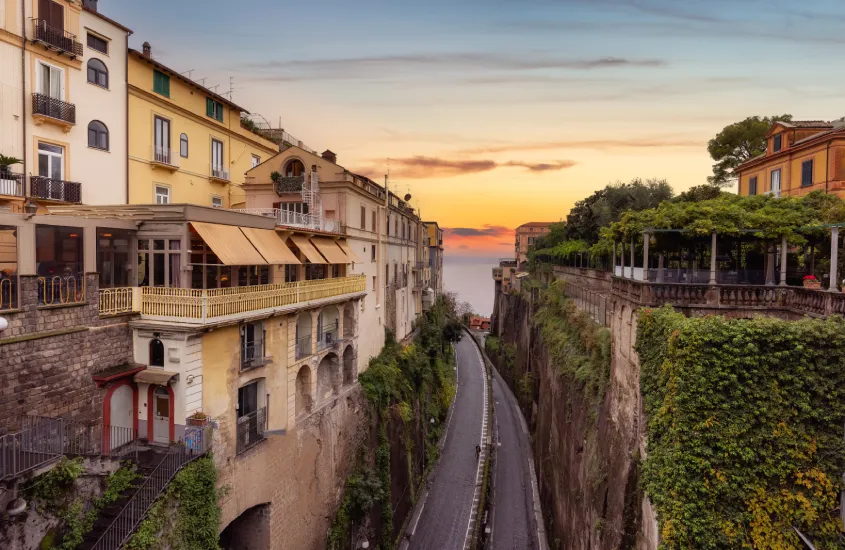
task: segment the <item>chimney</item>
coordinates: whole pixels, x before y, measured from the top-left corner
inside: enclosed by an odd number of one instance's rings
[[[96,13],[98,10],[97,11],[98,0],[82,0],[83,7],[92,12]]]
[[[151,58],[151,47],[150,43],[145,41],[142,46],[142,49],[144,57]]]
[[[337,155],[333,152],[332,151],[327,149],[327,150],[322,153],[321,157],[326,160],[333,163],[337,164]]]

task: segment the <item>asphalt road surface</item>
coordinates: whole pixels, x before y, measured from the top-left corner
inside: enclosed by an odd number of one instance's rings
[[[492,526],[492,550],[536,550],[538,546],[531,477],[529,466],[530,446],[528,435],[524,429],[515,398],[503,380],[495,373],[493,379],[493,396],[495,407],[494,445],[498,445],[496,451],[496,459],[494,473],[495,489],[491,522]]]
[[[456,346],[458,370],[456,400],[449,421],[443,450],[421,513],[412,519],[410,548],[422,550],[462,550],[467,544],[469,523],[476,493],[476,483],[478,479],[479,463],[476,457],[476,446],[481,444],[485,405],[484,392],[485,384],[482,360],[470,336],[465,334]]]

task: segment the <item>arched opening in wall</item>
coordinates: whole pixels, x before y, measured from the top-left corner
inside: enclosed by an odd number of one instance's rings
[[[296,340],[295,344],[296,350],[296,361],[312,355],[312,318],[310,312],[303,312],[298,317],[296,323]]]
[[[355,307],[353,302],[348,302],[344,307],[344,313],[343,338],[349,338],[353,337],[354,333],[354,307]]]
[[[149,366],[164,366],[164,344],[157,338],[153,338],[149,344]]]
[[[300,368],[296,378],[295,397],[295,412],[297,417],[310,411],[312,406],[311,385],[311,371],[309,365],[305,365]]]
[[[305,168],[303,164],[300,160],[296,159],[292,159],[285,164],[283,171],[285,177],[290,177],[303,176],[305,173]]]
[[[251,507],[244,511],[227,526],[220,535],[219,544],[222,550],[264,550],[271,547],[270,540],[270,527],[271,511],[269,502]]]
[[[339,312],[336,306],[328,306],[322,309],[318,317],[317,331],[318,339],[317,348],[318,352],[322,350],[327,349],[338,340],[339,318]]]
[[[318,404],[326,401],[330,399],[335,390],[339,389],[341,379],[338,362],[338,357],[333,353],[329,353],[320,361],[317,371],[317,383],[316,400]]]
[[[355,379],[355,370],[353,345],[348,345],[343,353],[343,385],[348,385],[353,383]]]

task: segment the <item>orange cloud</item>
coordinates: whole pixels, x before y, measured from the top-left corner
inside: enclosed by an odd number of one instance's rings
[[[390,158],[391,175],[401,178],[419,179],[453,177],[463,175],[491,171],[499,168],[512,167],[524,168],[532,172],[539,172],[558,171],[576,166],[576,161],[566,160],[560,160],[547,163],[535,163],[523,161],[510,161],[501,163],[491,160],[464,160],[422,156],[403,158]],[[361,171],[365,173],[374,173],[374,167]]]
[[[513,238],[514,230],[503,226],[484,225],[476,228],[468,227],[444,228],[444,246],[446,253],[490,257],[511,257],[513,253],[513,243],[506,240]]]

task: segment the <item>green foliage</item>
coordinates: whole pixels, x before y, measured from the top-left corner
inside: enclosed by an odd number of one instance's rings
[[[708,151],[712,158],[716,162],[713,166],[713,176],[707,178],[712,185],[723,186],[729,185],[733,177],[733,169],[744,162],[765,152],[766,148],[766,134],[774,122],[781,121],[792,121],[792,115],[785,114],[768,117],[753,116],[729,125],[724,128],[713,138],[708,143]]]
[[[242,127],[260,136],[262,135],[259,126],[251,119],[242,116],[240,120]]]
[[[47,509],[54,510],[61,506],[67,493],[73,486],[75,480],[84,473],[83,458],[77,457],[70,459],[63,456],[52,469],[30,480],[24,487],[22,491],[25,499],[32,501],[39,501],[39,507],[42,503]]]
[[[797,549],[804,548],[791,527],[798,527],[820,549],[844,548],[838,509],[841,473],[845,468],[845,443],[841,434],[845,419],[845,322],[840,316],[824,320],[807,319],[790,322],[772,318],[731,320],[718,316],[687,318],[668,307],[645,311],[640,315],[636,345],[641,365],[641,386],[647,423],[648,454],[642,465],[642,483],[658,513],[663,550],[740,548]]]
[[[217,475],[213,460],[209,455],[195,460],[180,471],[173,479],[164,495],[158,499],[127,545],[127,550],[142,550],[164,548],[178,548],[182,550],[218,550],[218,535],[221,518],[221,512],[218,506]]]
[[[718,198],[724,191],[718,186],[710,184],[706,184],[693,187],[670,200],[676,202],[698,202]]]
[[[82,542],[85,534],[91,530],[96,520],[99,508],[95,506],[86,512],[83,511],[83,499],[75,499],[68,507],[60,512],[59,517],[64,523],[66,531],[62,539],[62,544],[52,547],[59,550],[73,550],[79,546]]]
[[[277,171],[273,171],[270,175],[270,178],[273,183],[280,183],[283,178],[283,177],[281,173]]]
[[[517,392],[520,402],[525,403],[531,403],[533,399],[533,375],[530,371],[524,373],[520,379],[517,388]]]
[[[23,163],[21,159],[14,157],[0,154],[0,169],[4,169],[10,166]]]
[[[595,409],[602,403],[609,379],[611,355],[609,330],[595,322],[588,314],[576,308],[572,301],[566,297],[563,291],[566,283],[562,281],[555,281],[541,296],[540,306],[533,319],[534,324],[539,327],[542,340],[549,352],[557,371],[572,381],[582,385],[587,402]]]

